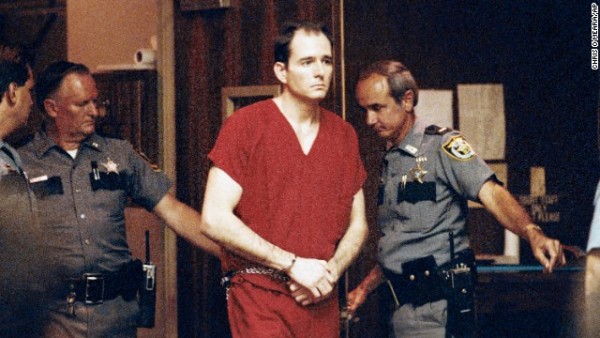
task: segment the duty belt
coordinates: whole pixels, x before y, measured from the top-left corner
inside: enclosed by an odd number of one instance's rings
[[[384,268],[383,271],[390,284],[397,306],[403,305],[409,303],[417,306],[447,298],[453,295],[454,279],[458,270],[468,268],[468,278],[473,278],[470,287],[474,285],[476,273],[474,256],[471,249],[466,249],[456,254],[456,258],[452,261],[438,266],[432,255],[407,262],[402,264],[402,274],[397,274]]]
[[[265,275],[277,281],[286,282],[290,280],[289,276],[288,276],[277,270],[260,266],[251,266],[239,270],[235,270],[229,271],[222,277],[221,281],[221,285],[225,288],[226,292],[226,299],[228,299],[229,290],[232,284],[231,282],[233,277],[237,275],[250,274],[261,275]]]
[[[105,275],[98,273],[86,273],[79,279],[71,279],[68,283],[70,297],[74,297],[74,300],[83,302],[89,305],[101,304],[106,300],[110,300],[119,296],[122,290],[120,277],[116,279],[114,275]]]
[[[440,277],[440,270],[435,261],[432,255],[401,264],[402,265],[403,274],[397,274],[387,269],[383,269],[384,273],[388,280],[393,292],[394,300],[397,306],[403,305],[409,303],[415,306],[420,306],[426,303],[437,301],[445,298],[443,281]]]
[[[77,301],[83,302],[88,305],[102,304],[105,301],[114,299],[121,295],[128,299],[135,297],[140,282],[141,272],[141,263],[138,259],[122,266],[119,271],[111,273],[84,273],[80,278],[70,279],[67,280],[68,291],[67,298],[67,303],[73,303]]]

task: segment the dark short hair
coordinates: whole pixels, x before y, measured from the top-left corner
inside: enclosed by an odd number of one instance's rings
[[[417,84],[409,69],[405,65],[398,61],[390,60],[382,60],[371,64],[366,67],[360,72],[358,80],[361,81],[366,79],[375,73],[386,77],[390,88],[390,94],[398,104],[400,103],[404,95],[408,90],[412,90],[414,93],[413,106],[416,106],[418,102],[419,89]]]
[[[66,61],[56,61],[47,66],[39,75],[36,81],[35,87],[34,89],[36,97],[36,102],[40,111],[45,111],[44,104],[44,100],[57,91],[63,80],[66,76],[73,73],[86,75],[91,73],[88,67],[82,64],[74,63]]]
[[[276,38],[274,48],[274,58],[275,62],[281,62],[287,64],[290,53],[290,44],[296,32],[300,30],[303,30],[310,33],[321,33],[325,35],[333,47],[333,43],[330,31],[325,24],[308,21],[290,21],[283,24],[281,30],[280,35]]]
[[[32,61],[27,55],[28,55],[22,47],[16,45],[0,44],[0,102],[2,99],[1,95],[7,91],[10,83],[15,83],[19,86],[23,86],[29,78],[30,74],[30,65]]]

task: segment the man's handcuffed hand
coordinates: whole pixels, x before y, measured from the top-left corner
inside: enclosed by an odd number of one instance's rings
[[[296,262],[289,272],[289,275],[292,280],[288,286],[294,299],[300,304],[304,306],[318,303],[330,296],[339,277],[336,269],[329,263],[322,260],[298,258]]]

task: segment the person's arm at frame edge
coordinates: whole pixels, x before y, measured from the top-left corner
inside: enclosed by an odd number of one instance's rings
[[[221,247],[215,242],[204,235],[201,230],[201,216],[197,211],[175,198],[171,193],[167,193],[154,208],[153,212],[163,220],[175,233],[194,245],[215,256],[221,258],[222,252]]]
[[[347,309],[350,316],[354,316],[355,313],[358,309],[366,300],[370,292],[374,290],[385,281],[385,277],[379,265],[375,264],[374,266],[356,288],[349,292],[347,298]]]

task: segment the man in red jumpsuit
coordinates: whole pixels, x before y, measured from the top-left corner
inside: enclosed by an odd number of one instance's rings
[[[240,109],[225,121],[215,146],[209,155],[213,165],[209,173],[202,214],[204,233],[226,249],[222,262],[227,289],[229,320],[233,337],[268,338],[339,337],[339,310],[335,286],[340,276],[357,256],[368,232],[365,214],[363,186],[366,174],[360,159],[357,136],[351,125],[333,113],[318,106],[329,90],[333,69],[332,44],[327,31],[322,25],[306,22],[288,23],[276,41],[274,71],[283,88],[279,96]]]

